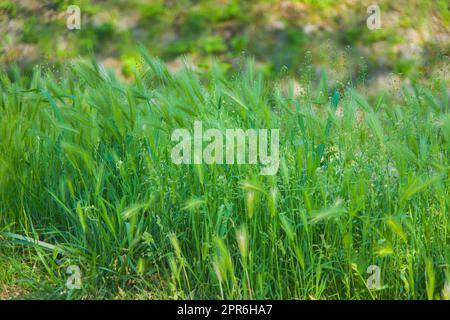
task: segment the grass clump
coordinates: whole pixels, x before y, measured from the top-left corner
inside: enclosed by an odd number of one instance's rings
[[[2,254],[14,260],[24,255],[46,276],[47,290],[55,296],[69,298],[194,298],[407,299],[442,298],[441,291],[450,280],[449,229],[450,119],[446,86],[431,90],[416,84],[402,86],[400,100],[383,94],[370,100],[353,90],[330,90],[324,74],[316,87],[312,79],[301,79],[302,93],[295,92],[294,85],[266,81],[250,62],[233,77],[226,76],[217,65],[202,74],[187,66],[176,74],[169,73],[164,64],[142,53],[147,65],[136,73],[132,83],[124,84],[93,61],[74,63],[67,67],[60,79],[36,69],[30,77],[0,74],[0,237]],[[276,176],[259,176],[259,167],[248,165],[174,165],[170,159],[172,131],[178,128],[192,129],[195,120],[201,120],[206,128],[280,128],[280,168]],[[77,264],[82,270],[82,289],[73,291],[66,288],[66,267]],[[381,285],[377,290],[367,288],[367,268],[372,265],[380,267]]]

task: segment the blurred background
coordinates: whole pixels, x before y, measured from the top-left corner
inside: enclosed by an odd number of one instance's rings
[[[404,79],[419,79],[432,85],[435,79],[444,79],[448,83],[448,75],[450,4],[447,0],[392,0],[388,1],[280,0],[160,0],[74,1],[0,0],[0,67],[7,70],[16,64],[21,72],[30,72],[34,66],[53,70],[75,57],[95,55],[104,67],[113,68],[118,76],[126,80],[133,78],[133,73],[141,67],[143,62],[139,54],[139,44],[151,54],[166,61],[171,71],[179,70],[186,56],[197,68],[207,70],[213,58],[226,70],[236,69],[247,57],[254,57],[258,68],[270,77],[287,76],[297,78],[307,73],[316,74],[325,69],[331,84],[362,84],[371,91],[395,87]],[[69,30],[66,25],[67,9],[71,5],[78,5],[81,11],[81,30]],[[381,29],[371,30],[366,25],[368,5],[380,6]]]

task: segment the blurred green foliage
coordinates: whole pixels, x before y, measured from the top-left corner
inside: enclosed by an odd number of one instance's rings
[[[219,0],[153,0],[79,1],[67,0],[47,1],[25,0],[5,0],[0,3],[0,29],[6,35],[0,42],[0,64],[7,68],[16,62],[26,73],[36,64],[48,63],[57,65],[64,63],[69,59],[94,53],[108,67],[112,67],[125,77],[131,77],[140,62],[136,58],[139,45],[143,45],[151,54],[169,62],[169,68],[179,68],[181,56],[188,56],[199,65],[210,65],[212,56],[226,68],[238,66],[242,56],[255,56],[260,69],[271,75],[278,75],[282,69],[291,74],[299,74],[307,52],[311,52],[313,65],[323,65],[334,69],[341,78],[330,81],[347,81],[357,78],[361,70],[361,56],[369,75],[392,72],[397,73],[402,77],[419,78],[431,78],[448,63],[449,49],[449,24],[450,18],[448,4],[445,0],[433,1],[421,0],[377,1],[381,11],[382,29],[369,31],[366,24],[369,1],[294,0],[286,1],[264,0]],[[78,5],[81,10],[81,30],[70,30],[66,28],[67,9],[68,5]]]

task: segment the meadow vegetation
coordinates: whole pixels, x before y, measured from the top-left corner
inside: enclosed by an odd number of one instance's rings
[[[63,66],[58,73],[35,68],[27,77],[17,68],[0,74],[0,265],[17,266],[0,270],[0,294],[21,286],[21,296],[33,293],[41,297],[72,298],[206,298],[391,299],[441,299],[449,292],[450,272],[449,232],[450,132],[449,98],[446,81],[437,78],[430,86],[415,82],[405,83],[393,92],[380,92],[367,96],[351,85],[329,85],[326,73],[304,72],[295,79],[266,79],[252,60],[244,60],[233,74],[228,74],[220,63],[199,69],[188,63],[177,72],[170,72],[164,63],[142,51],[143,67],[133,71],[133,81],[124,82],[95,62],[80,60]],[[256,165],[175,165],[171,160],[171,133],[178,128],[191,128],[198,119],[208,128],[280,129],[280,166],[277,176],[261,176]],[[66,268],[75,264],[81,268],[83,285],[80,290],[68,290]],[[367,288],[367,267],[377,265],[381,271],[381,287],[376,290]]]

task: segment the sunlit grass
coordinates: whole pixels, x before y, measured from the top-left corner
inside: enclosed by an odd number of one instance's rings
[[[305,95],[297,96],[292,85],[284,86],[264,80],[251,62],[235,76],[229,78],[217,65],[202,75],[188,68],[172,75],[162,63],[143,54],[147,65],[131,84],[124,84],[94,63],[71,64],[60,79],[36,70],[32,77],[2,74],[0,81],[0,223],[1,253],[13,259],[25,254],[46,276],[46,290],[62,297],[75,298],[153,297],[189,298],[414,299],[440,298],[443,287],[450,279],[449,229],[450,121],[447,89],[444,84],[437,91],[415,85],[402,87],[400,101],[381,95],[369,100],[352,89],[329,91],[325,76],[315,85],[314,79],[302,79]],[[172,163],[170,135],[175,128],[192,128],[194,120],[202,120],[204,126],[214,128],[280,128],[280,168],[276,176],[260,176],[258,165],[176,165]],[[83,273],[82,290],[68,291],[65,286],[68,265],[79,265]],[[381,288],[375,291],[366,287],[367,269],[371,264],[381,267]]]

